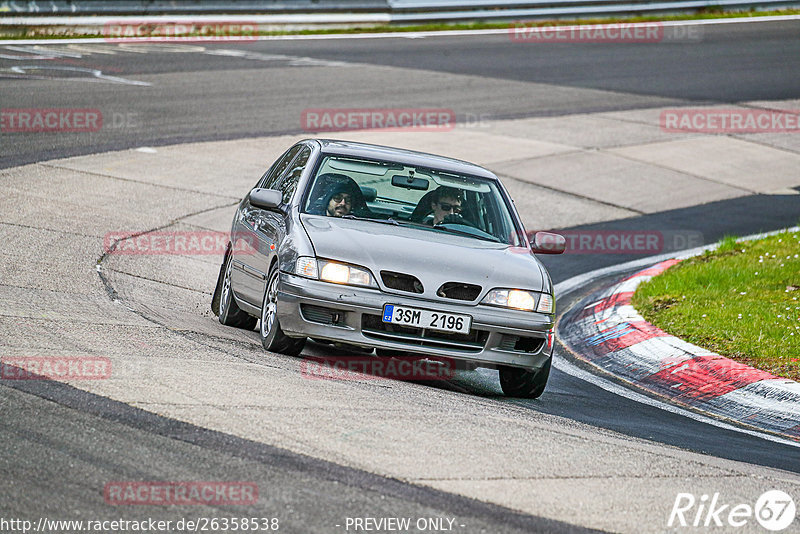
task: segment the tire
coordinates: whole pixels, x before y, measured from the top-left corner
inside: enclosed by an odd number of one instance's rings
[[[277,291],[280,272],[276,261],[270,269],[264,296],[262,303],[261,322],[259,330],[263,346],[267,351],[276,352],[292,356],[299,355],[305,344],[307,338],[292,338],[285,335],[281,329],[277,314]]]
[[[541,369],[534,371],[525,369],[501,366],[499,370],[501,388],[506,396],[512,397],[534,399],[540,397],[544,391],[549,377],[552,360],[552,355]]]
[[[214,291],[212,295],[211,309],[215,316],[220,316],[220,310],[219,308],[220,304],[220,297],[225,270],[228,253],[227,250],[219,271],[217,280]]]
[[[240,328],[248,330],[253,330],[257,323],[258,319],[241,310],[236,303],[231,286],[232,255],[228,253],[221,267],[220,273],[212,302],[212,310],[218,313],[219,321],[223,325]],[[217,309],[213,310],[216,304]]]

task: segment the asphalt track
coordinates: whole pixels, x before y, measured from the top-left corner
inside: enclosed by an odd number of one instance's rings
[[[66,45],[55,59],[36,60],[42,49],[0,49],[0,54],[26,57],[1,60],[4,108],[81,107],[102,109],[105,116],[132,117],[128,122],[90,134],[3,134],[0,165],[5,168],[54,158],[123,148],[300,132],[299,113],[307,107],[450,107],[465,121],[477,117],[494,119],[694,104],[797,98],[800,91],[800,41],[796,22],[708,27],[701,43],[652,45],[514,45],[504,36],[382,40],[266,42],[204,46],[208,50],[243,50],[248,56],[168,51],[152,45],[147,52],[91,53],[72,58]],[[191,478],[256,479],[270,494],[245,515],[281,514],[294,531],[321,531],[343,515],[445,515],[466,518],[470,532],[570,531],[568,524],[529,516],[427,488],[419,487],[169,420],[64,386],[33,383],[0,388],[3,413],[15,415],[1,420],[5,448],[0,464],[3,479],[1,515],[32,518],[41,516],[106,517],[110,513],[95,489],[108,479]],[[546,413],[683,449],[798,473],[800,469],[799,449],[710,426],[653,408],[628,401],[566,374],[555,372],[541,402],[498,400],[537,413]],[[795,225],[800,208],[796,195],[754,195],[598,224],[596,228],[638,229],[676,227],[702,230],[707,242],[728,234],[744,234]],[[159,73],[165,82],[147,92],[135,84],[29,79],[34,69],[9,71],[20,64],[98,69],[113,76],[135,81]],[[587,255],[544,259],[555,281],[629,259],[624,256]],[[273,80],[270,67],[307,66],[314,63],[339,68],[320,80],[309,67]],[[482,383],[452,385],[478,396],[495,397]],[[360,71],[357,64],[400,67],[405,71]],[[50,70],[45,76],[86,77],[86,71]],[[439,73],[469,75],[462,84]],[[175,510],[174,515],[210,515],[193,510]],[[113,513],[140,517],[140,510]],[[552,84],[567,89],[555,93]]]
[[[797,21],[701,26],[701,42],[586,44],[513,43],[508,36],[458,37],[282,41],[219,44],[199,43],[208,52],[192,53],[192,45],[125,45],[127,52],[112,44],[100,45],[46,46],[56,57],[37,61],[43,52],[35,46],[0,47],[0,79],[4,78],[3,107],[83,107],[100,109],[106,117],[120,117],[116,124],[108,124],[99,132],[66,136],[55,134],[19,134],[4,136],[0,151],[0,168],[59,157],[132,147],[303,132],[299,119],[303,108],[440,107],[453,109],[460,121],[568,114],[656,107],[796,98],[800,79],[800,41],[797,37]],[[135,81],[139,75],[168,74],[167,81],[150,91],[123,83],[90,83],[93,70]],[[278,74],[272,68],[337,65],[342,69],[322,77],[304,67],[290,75]],[[70,84],[9,83],[9,79],[35,77],[85,79]],[[385,76],[357,68],[359,64],[399,67],[408,71],[384,71]],[[469,77],[462,80],[444,77],[443,72]],[[41,70],[24,70],[28,65]]]

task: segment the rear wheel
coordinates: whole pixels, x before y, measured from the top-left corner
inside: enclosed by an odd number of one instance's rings
[[[506,395],[510,397],[527,398],[533,399],[541,396],[545,389],[549,376],[552,360],[552,355],[540,370],[531,370],[502,366],[499,370],[501,388]]]
[[[220,278],[218,276],[218,287],[215,291],[215,300],[217,292],[219,293],[219,302],[218,307],[219,322],[224,325],[241,328],[249,330],[253,330],[257,323],[258,319],[251,316],[239,308],[234,299],[231,283],[232,261],[232,255],[228,254],[221,268]],[[212,301],[212,310],[215,304]]]
[[[268,281],[262,305],[260,333],[263,347],[269,351],[295,356],[300,354],[306,342],[306,338],[292,338],[285,335],[281,329],[277,315],[277,299],[279,275],[280,275],[277,261],[272,267],[268,276]]]

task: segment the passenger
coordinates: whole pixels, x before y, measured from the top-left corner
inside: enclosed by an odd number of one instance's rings
[[[327,195],[328,201],[326,205],[326,215],[334,217],[341,217],[350,214],[352,205],[352,195],[349,188],[344,183],[337,186]]]
[[[353,179],[345,175],[337,173],[326,173],[318,176],[310,196],[308,213],[338,217],[353,214],[360,216],[369,216],[369,211],[360,188]]]

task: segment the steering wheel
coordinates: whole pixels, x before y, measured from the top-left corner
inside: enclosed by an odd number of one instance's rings
[[[439,224],[458,224],[473,227],[477,227],[473,223],[464,218],[462,215],[453,213],[446,216],[444,218]]]

